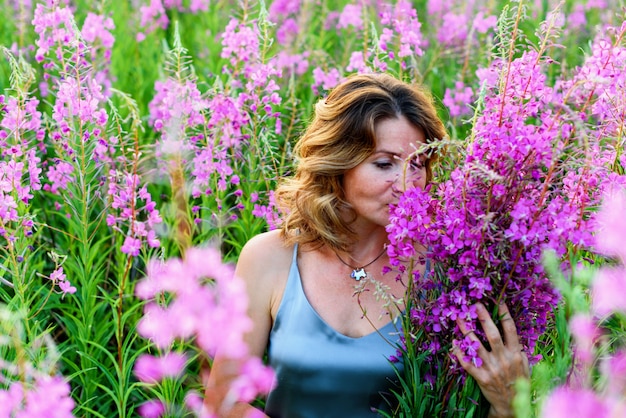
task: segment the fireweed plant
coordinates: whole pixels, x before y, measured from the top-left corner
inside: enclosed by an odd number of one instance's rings
[[[525,16],[518,17],[504,1],[327,1],[278,0],[262,2],[40,0],[33,2],[2,0],[0,23],[0,154],[0,303],[20,329],[1,339],[0,416],[39,416],[29,398],[62,416],[113,417],[144,416],[201,415],[202,380],[210,370],[211,355],[220,339],[245,359],[245,350],[236,344],[246,326],[244,301],[229,265],[249,238],[280,223],[271,192],[278,178],[291,172],[291,147],[310,116],[311,105],[346,76],[356,72],[385,71],[430,88],[440,103],[451,136],[429,196],[454,198],[432,222],[461,220],[445,227],[447,243],[430,245],[439,255],[437,266],[456,272],[459,287],[466,285],[467,307],[482,293],[482,301],[496,301],[498,288],[511,309],[518,299],[516,315],[527,316],[537,306],[538,320],[519,323],[536,361],[527,398],[540,399],[570,375],[571,351],[564,330],[573,310],[563,288],[553,319],[542,310],[554,302],[541,269],[530,271],[541,247],[554,248],[566,278],[578,261],[609,264],[588,249],[594,208],[604,190],[623,182],[624,60],[623,16],[617,0],[566,1],[548,17],[558,1],[530,2]],[[407,415],[430,416],[433,404],[442,406],[434,415],[451,414],[478,396],[472,387],[450,393],[452,408],[445,409],[427,384],[446,377],[420,368],[437,357],[421,343],[453,333],[452,322],[431,315],[427,326],[413,329],[416,340],[407,337],[406,369],[399,401]],[[248,399],[268,389],[269,371],[252,362],[230,397]],[[406,270],[403,280],[437,298],[453,288],[422,289],[423,279],[413,285]],[[513,269],[520,270],[506,287],[495,285]],[[197,308],[201,294],[211,308],[204,317]],[[433,212],[438,203],[424,199],[424,213]],[[616,342],[624,330],[609,320]],[[449,188],[452,181],[468,193],[461,197]],[[410,190],[401,204],[413,210]],[[545,196],[531,201],[545,183]],[[465,265],[453,260],[466,251]],[[458,216],[453,214],[453,202],[460,202]],[[489,211],[481,197],[490,195]],[[549,331],[535,340],[543,325]],[[415,221],[404,216],[413,232]],[[536,282],[545,287],[525,289]],[[196,258],[211,260],[205,267]]]
[[[138,329],[139,334],[155,344],[159,355],[143,354],[138,358],[135,368],[136,377],[153,388],[155,398],[141,405],[139,412],[142,416],[180,415],[188,412],[198,416],[211,416],[219,411],[203,411],[201,382],[193,380],[176,390],[184,395],[183,402],[175,402],[180,396],[169,396],[166,392],[179,385],[171,381],[183,374],[184,368],[191,362],[205,369],[218,348],[227,351],[231,356],[245,360],[238,379],[232,384],[224,409],[236,401],[251,402],[259,395],[268,393],[273,382],[273,373],[256,358],[249,358],[242,336],[252,324],[246,314],[247,303],[243,285],[233,274],[232,267],[222,263],[217,249],[200,249],[192,244],[210,241],[221,243],[223,251],[228,253],[230,248],[240,246],[259,230],[263,219],[271,229],[275,227],[277,219],[271,195],[267,198],[268,205],[259,205],[259,195],[268,190],[273,179],[266,176],[270,167],[274,173],[279,170],[273,157],[280,154],[269,141],[281,128],[280,114],[272,108],[281,102],[274,76],[279,74],[273,66],[264,62],[261,31],[264,25],[262,13],[258,21],[242,22],[232,18],[222,36],[222,56],[226,61],[223,70],[229,81],[223,85],[218,79],[204,94],[199,91],[193,68],[176,32],[172,51],[168,52],[166,67],[169,77],[155,84],[156,93],[149,106],[151,123],[160,136],[155,148],[156,174],[169,179],[172,192],[170,212],[173,237],[182,259],[152,260],[148,265],[147,278],[137,286],[137,295],[148,302]],[[175,350],[181,343],[188,348]],[[246,167],[256,167],[248,173]],[[252,206],[252,211],[241,211]]]
[[[133,352],[122,348],[137,338],[128,334],[124,299],[129,292],[128,288],[134,257],[138,255],[138,247],[158,246],[158,240],[149,241],[154,224],[160,221],[155,205],[136,174],[137,153],[116,109],[110,106],[111,83],[107,76],[107,65],[113,40],[111,20],[89,13],[82,31],[77,28],[71,9],[62,3],[53,1],[35,6],[32,24],[36,37],[33,64],[8,56],[13,65],[11,94],[2,109],[3,166],[14,167],[4,189],[9,229],[3,249],[3,264],[8,266],[11,259],[15,268],[4,279],[11,291],[3,292],[5,303],[26,312],[25,325],[29,341],[52,324],[45,318],[56,317],[58,328],[55,335],[62,351],[61,364],[78,388],[76,410],[93,411],[92,403],[97,401],[103,405],[117,404],[117,410],[127,410]],[[39,101],[31,93],[36,64],[43,73],[38,93],[50,108],[48,114],[34,108]],[[115,370],[114,374],[103,374],[112,381],[103,386],[99,370]],[[110,243],[120,242],[118,252],[112,252]],[[23,224],[19,236],[11,223]],[[21,234],[33,242],[17,239]],[[93,280],[101,276],[109,276],[104,280]],[[30,187],[21,185],[26,179]]]
[[[165,173],[171,184],[173,207],[171,211],[175,224],[175,235],[183,252],[193,241],[201,243],[214,239],[238,250],[243,242],[262,230],[266,222],[271,229],[276,226],[278,217],[270,191],[285,158],[285,150],[278,137],[282,128],[281,114],[275,108],[281,103],[276,78],[281,73],[264,56],[267,46],[262,43],[268,37],[263,32],[267,23],[261,14],[258,20],[242,21],[232,18],[221,37],[222,48],[221,57],[226,61],[222,70],[227,80],[216,79],[205,93],[200,92],[194,70],[177,35],[167,60],[168,79],[155,83],[156,93],[149,105],[151,124],[161,137],[156,145],[157,172]],[[254,207],[252,212],[243,209]]]
[[[126,322],[128,317],[124,300],[129,292],[129,282],[139,250],[160,246],[158,240],[154,239],[153,227],[161,221],[159,213],[137,174],[137,161],[140,155],[137,143],[137,126],[130,123],[131,132],[126,132],[109,101],[110,82],[106,77],[106,63],[113,40],[109,30],[112,26],[109,20],[88,15],[82,31],[78,31],[70,8],[56,1],[36,6],[33,24],[35,32],[39,35],[35,59],[42,64],[49,91],[54,97],[44,149],[47,165],[46,173],[48,181],[43,186],[48,202],[54,209],[53,216],[55,244],[66,252],[65,273],[76,280],[76,311],[60,317],[60,322],[77,353],[65,365],[80,383],[83,400],[77,407],[89,411],[96,400],[115,403],[118,409],[128,410],[128,395],[132,389],[130,379],[133,352],[123,349],[137,337],[127,331],[134,326]],[[99,370],[115,370],[114,374],[105,374],[108,384],[95,384],[101,377]],[[109,242],[122,243],[115,253]],[[92,280],[99,275],[109,276],[106,281]],[[111,327],[98,326],[98,320],[110,323]],[[129,113],[131,120],[134,114],[132,109]],[[129,311],[138,309],[136,304]]]
[[[424,403],[433,403],[430,413],[446,416],[487,414],[470,377],[466,381],[464,373],[449,353],[452,346],[461,348],[465,360],[481,367],[477,342],[461,332],[456,323],[459,318],[487,344],[477,320],[474,303],[481,302],[491,310],[498,324],[497,305],[506,303],[516,324],[521,344],[532,366],[543,358],[536,351],[537,342],[553,320],[553,313],[559,302],[559,295],[549,280],[542,264],[542,254],[550,249],[558,259],[566,261],[580,249],[592,246],[593,210],[599,203],[603,191],[626,182],[626,178],[614,172],[624,170],[616,160],[623,141],[624,49],[622,44],[626,22],[619,27],[608,27],[597,39],[591,56],[573,75],[572,80],[560,79],[551,87],[546,74],[552,61],[544,55],[548,45],[554,42],[557,18],[555,11],[540,28],[538,49],[515,54],[515,35],[524,12],[521,4],[511,9],[513,28],[500,26],[500,33],[511,30],[508,59],[495,58],[490,67],[477,72],[483,95],[477,102],[471,131],[448,178],[433,183],[425,189],[410,189],[401,194],[398,204],[392,208],[388,230],[391,243],[388,250],[391,266],[406,284],[408,293],[404,343],[399,351],[406,363],[418,359],[419,366],[411,365],[405,378],[412,379],[414,367],[434,392],[413,404],[402,403],[403,413],[424,412]],[[416,267],[429,257],[435,268],[425,276],[420,275]],[[454,398],[457,386],[467,381],[468,397]],[[428,249],[425,253],[418,253],[419,244]],[[411,394],[399,398],[415,399]]]

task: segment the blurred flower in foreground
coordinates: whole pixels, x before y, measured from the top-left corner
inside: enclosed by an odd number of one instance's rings
[[[607,407],[603,404],[601,399],[591,390],[586,389],[572,390],[565,388],[558,388],[551,396],[544,406],[543,415],[545,417],[557,418],[562,417],[596,417],[598,418],[610,416]]]
[[[169,353],[157,357],[147,354],[139,356],[135,364],[134,372],[138,379],[147,383],[155,383],[160,381],[166,377],[178,377],[184,369],[186,361],[186,356],[179,353]]]
[[[626,263],[626,247],[625,243],[626,231],[626,194],[623,190],[619,189],[606,196],[604,204],[599,211],[596,218],[598,231],[597,232],[595,246],[598,251],[606,255],[619,257],[623,263]]]
[[[74,402],[70,395],[70,386],[62,377],[45,375],[37,377],[33,383],[28,385],[21,382],[12,383],[7,390],[0,389],[0,417],[40,418],[48,416],[58,418],[73,417],[72,410],[74,406]],[[56,411],[51,415],[50,411]]]
[[[570,330],[574,338],[574,361],[573,372],[566,385],[559,387],[548,397],[543,406],[542,417],[559,418],[580,417],[609,418],[626,416],[626,349],[615,347],[617,339],[612,336],[616,327],[607,325],[606,319],[614,315],[623,330],[626,305],[623,295],[626,290],[626,260],[624,248],[626,244],[626,189],[608,192],[597,215],[596,248],[604,254],[619,257],[622,265],[602,267],[598,269],[591,284],[591,315],[577,314],[570,319]]]
[[[159,349],[168,350],[176,340],[192,342],[205,353],[212,357],[219,350],[227,353],[231,358],[241,360],[239,376],[232,384],[228,398],[230,402],[240,401],[250,402],[259,394],[267,394],[273,385],[273,372],[258,359],[250,356],[243,337],[253,324],[246,314],[248,301],[244,282],[236,277],[232,266],[222,263],[219,251],[212,248],[192,248],[187,251],[184,259],[171,259],[166,262],[153,260],[149,263],[146,278],[137,285],[136,292],[140,298],[148,301],[144,310],[144,316],[138,326],[139,335],[152,340]],[[165,377],[175,378],[183,373],[186,357],[183,353],[169,353],[159,357],[147,355],[140,356],[135,365],[135,374],[142,381],[154,383]],[[157,403],[151,402],[144,416],[160,416],[153,414]],[[195,414],[202,415],[202,410],[194,410]]]
[[[604,202],[596,217],[597,227],[597,232],[595,236],[595,246],[598,251],[609,256],[617,256],[622,265],[615,267],[604,267],[599,270],[592,285],[592,309],[598,316],[605,316],[613,312],[626,312],[626,301],[623,296],[626,292],[626,216],[626,189],[618,189],[612,191],[605,196]]]
[[[33,341],[28,341],[24,327],[24,314],[10,311],[4,304],[0,304],[0,348],[2,355],[0,362],[0,417],[31,418],[53,417],[58,418],[70,418],[74,416],[72,412],[75,403],[70,394],[71,389],[69,384],[64,377],[55,374],[59,357],[57,350],[51,338],[45,334]]]

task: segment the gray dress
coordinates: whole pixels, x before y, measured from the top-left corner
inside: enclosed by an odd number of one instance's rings
[[[386,398],[393,402],[394,398],[390,391],[394,387],[397,377],[389,358],[397,353],[395,344],[399,339],[400,320],[395,324],[391,322],[380,329],[360,338],[352,338],[339,333],[328,325],[310,305],[304,293],[297,264],[297,248],[296,244],[286,288],[270,336],[268,352],[269,364],[275,369],[278,383],[267,399],[265,413],[274,418],[302,418],[339,417],[343,418],[376,417],[379,409],[388,410]]]

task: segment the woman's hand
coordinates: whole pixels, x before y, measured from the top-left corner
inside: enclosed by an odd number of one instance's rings
[[[475,308],[491,350],[487,350],[473,332],[469,331],[463,319],[456,320],[460,330],[465,334],[469,333],[471,339],[480,342],[478,354],[483,361],[482,367],[477,367],[471,362],[464,361],[464,353],[456,346],[453,351],[462,366],[476,381],[485,397],[491,405],[489,417],[514,417],[512,402],[515,394],[514,385],[517,379],[530,377],[528,358],[520,344],[515,324],[505,304],[498,305],[500,321],[503,332],[503,337],[483,304],[478,303]]]

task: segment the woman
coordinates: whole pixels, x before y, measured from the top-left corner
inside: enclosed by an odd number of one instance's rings
[[[261,357],[267,352],[269,361],[277,374],[277,384],[267,399],[265,413],[271,417],[373,417],[377,409],[384,408],[396,375],[388,358],[394,354],[398,335],[400,309],[382,309],[390,299],[401,299],[405,287],[390,274],[382,274],[383,267],[389,264],[386,252],[389,205],[396,202],[398,193],[409,185],[423,188],[430,177],[432,160],[416,153],[421,145],[443,138],[445,131],[430,97],[418,88],[399,81],[388,75],[360,75],[352,77],[334,89],[330,95],[316,105],[314,120],[296,145],[297,169],[294,177],[284,182],[275,193],[287,214],[281,229],[256,236],[243,247],[235,273],[246,281],[250,302],[249,312],[255,327],[246,337],[252,354]],[[513,321],[502,321],[503,337],[483,306],[477,309],[492,351],[481,346],[480,354],[485,363],[479,369],[463,361],[461,353],[456,353],[462,366],[475,377],[491,407],[490,416],[511,416],[512,384],[518,376],[528,376],[528,362],[519,345]],[[217,354],[207,387],[207,400],[214,405],[220,402],[220,389],[232,377],[233,363]],[[235,405],[228,416],[245,416],[251,405]],[[386,299],[380,297],[380,288],[386,288]]]

